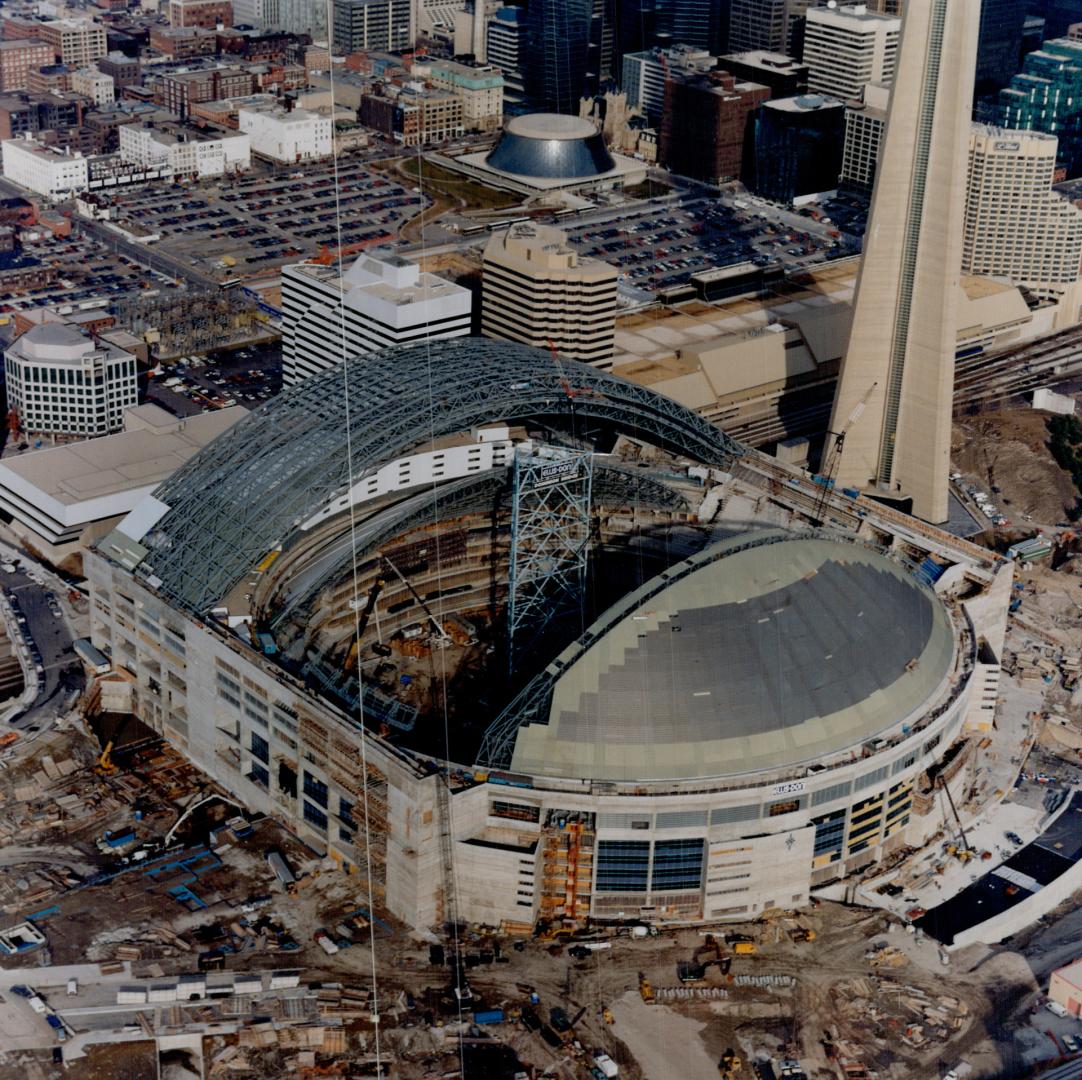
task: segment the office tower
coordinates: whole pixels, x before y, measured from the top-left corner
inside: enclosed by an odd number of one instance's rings
[[[755,113],[753,121],[753,150],[746,168],[745,183],[754,193],[777,202],[790,204],[798,197],[833,190],[838,184],[842,153],[845,108],[842,102],[810,94],[767,101]]]
[[[658,159],[675,173],[713,183],[719,183],[738,178],[742,172],[743,154],[748,135],[748,119],[759,105],[770,97],[769,88],[757,84],[735,80],[728,72],[713,72],[703,75],[675,76],[667,80]]]
[[[608,365],[613,353],[617,287],[617,271],[606,263],[579,256],[558,228],[524,223],[492,235],[483,252],[482,332],[484,336],[555,349],[560,355],[595,364]]]
[[[705,72],[715,69],[717,58],[706,50],[677,45],[667,49],[657,48],[624,56],[621,86],[626,93],[628,105],[640,109],[652,125],[659,125],[664,109],[666,76]]]
[[[803,58],[809,69],[808,91],[834,97],[846,101],[859,98],[862,87],[870,83],[890,83],[895,71],[901,22],[899,18],[869,11],[864,4],[839,7],[812,8],[807,11]]]
[[[988,95],[1006,86],[1019,69],[1023,29],[1026,13],[1026,0],[982,0],[975,83],[975,96]]]
[[[808,66],[784,54],[755,50],[750,52],[729,54],[718,57],[717,66],[733,75],[736,79],[754,82],[768,87],[773,98],[788,97],[807,92],[808,86]]]
[[[977,5],[946,0],[907,0],[903,31],[861,267],[854,298],[851,336],[841,366],[830,431],[846,434],[837,467],[838,482],[892,499],[911,501],[912,513],[934,523],[948,517],[948,485],[958,294],[962,251],[966,169],[979,14]]]
[[[1008,278],[1038,297],[1055,300],[1078,281],[1082,257],[1082,210],[1052,190],[1057,158],[1056,137],[1040,133],[1007,130],[974,124],[969,143],[969,162],[962,267],[964,273]]]
[[[328,41],[327,8],[325,3],[311,0],[278,0],[279,12],[279,27],[290,34],[309,34],[314,42],[324,42]]]
[[[411,13],[412,9],[411,0],[333,0],[333,46],[336,52],[347,55],[364,50],[389,51],[405,51],[412,43]]]
[[[727,44],[728,50],[734,52],[764,50],[782,53],[786,51],[786,0],[732,0],[730,12],[729,38]]]
[[[232,0],[233,20],[233,26],[249,26],[261,29],[280,26],[281,20],[281,6],[279,0]]]
[[[1056,135],[1059,141],[1059,162],[1070,177],[1082,174],[1082,41],[1064,39],[1045,41],[1040,49],[1028,54],[1025,59],[1022,72],[1013,77],[1008,88],[1000,90],[996,120],[1004,128],[1039,131]]]
[[[706,50],[715,55],[725,50],[728,37],[729,0],[655,0],[655,35],[658,43],[680,44]]]
[[[487,27],[487,53],[488,63],[503,72],[505,101],[509,104],[521,102],[525,95],[523,68],[525,48],[526,27],[523,9],[512,6],[501,6],[492,14]]]
[[[593,5],[592,0],[533,0],[526,13],[527,41],[524,68],[527,95],[537,108],[564,113],[577,113],[580,99],[587,93],[587,58]]]
[[[112,344],[97,342],[88,335],[66,323],[42,323],[27,331],[7,349],[4,362],[9,407],[17,413],[21,429],[26,433],[89,437],[108,434],[123,429],[123,411],[139,403],[135,356]]]
[[[343,360],[389,346],[438,338],[467,336],[471,328],[472,295],[468,290],[420,269],[417,265],[391,253],[362,254],[341,277],[334,266],[305,263],[283,267],[283,381],[288,386],[318,372],[332,368]]]
[[[871,193],[874,183],[890,97],[889,88],[881,84],[869,84],[864,87],[860,101],[848,103],[846,107],[844,140],[839,185],[863,193]]]
[[[1027,7],[1028,14],[1043,17],[1045,25],[1044,32],[1046,39],[1055,39],[1066,35],[1073,24],[1080,20],[1078,0],[1029,0]]]

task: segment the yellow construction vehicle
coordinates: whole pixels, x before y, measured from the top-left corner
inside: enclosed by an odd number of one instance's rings
[[[718,1070],[720,1075],[725,1078],[731,1078],[736,1076],[742,1071],[742,1061],[730,1047],[723,1054],[718,1064]]]
[[[605,1023],[610,1025],[614,1023],[614,1016],[610,1008],[607,1005],[602,1007],[602,1017]]]
[[[118,771],[118,767],[111,761],[111,753],[114,746],[114,740],[109,740],[99,758],[95,771],[99,776],[108,776]]]
[[[650,982],[645,975],[640,973],[639,980],[639,988],[642,999],[645,1004],[651,1005],[656,1003],[656,996]]]

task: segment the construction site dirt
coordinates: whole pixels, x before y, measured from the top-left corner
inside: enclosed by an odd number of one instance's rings
[[[1082,915],[1070,901],[998,946],[977,945],[946,952],[873,891],[797,912],[774,910],[753,922],[701,928],[590,927],[587,931],[522,936],[463,926],[443,933],[410,931],[367,901],[364,878],[318,856],[270,819],[254,819],[145,727],[107,709],[108,683],[56,726],[22,734],[0,751],[0,939],[21,943],[0,964],[0,1077],[51,1077],[56,1051],[73,1077],[382,1076],[410,1080],[439,1076],[490,1078],[596,1077],[600,1061],[632,1080],[771,1076],[783,1062],[789,1077],[906,1080],[968,1075],[1006,1080],[1068,1057],[1077,1019],[1056,1017],[1042,1007],[1051,970],[1077,958]],[[1003,812],[970,835],[974,848],[994,847],[1000,820],[1036,821],[1080,780],[1082,697],[1077,688],[1082,639],[1076,556],[1067,550],[1054,571],[1049,560],[1020,567],[1004,656],[1003,715],[1028,720],[978,741],[959,766],[972,769],[963,814],[1003,797]],[[979,872],[934,849],[945,870],[897,866],[900,902],[923,881],[967,880]]]

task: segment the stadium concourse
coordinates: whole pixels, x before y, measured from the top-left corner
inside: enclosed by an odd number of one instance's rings
[[[765,461],[674,400],[541,350],[471,337],[376,352],[288,389],[217,439],[145,500],[88,556],[93,642],[132,683],[135,713],[256,810],[269,814],[348,869],[371,869],[375,901],[415,928],[455,920],[524,929],[543,919],[711,921],[803,905],[816,889],[846,881],[904,845],[921,843],[942,825],[937,785],[961,784],[959,768],[993,710],[1012,571],[1001,559],[868,500],[830,496],[815,514]],[[509,633],[508,609],[544,594],[555,587],[550,613]],[[563,549],[551,547],[553,530],[530,530],[542,518],[567,524]]]

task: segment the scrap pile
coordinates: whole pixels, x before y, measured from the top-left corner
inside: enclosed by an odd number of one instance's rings
[[[841,1038],[837,1039],[839,1050],[854,1058],[861,1058],[859,1041],[871,1041],[881,1048],[897,1039],[907,1046],[922,1052],[934,1043],[945,1043],[963,1028],[970,1015],[968,1006],[956,997],[928,992],[915,986],[873,976],[847,980],[835,985],[831,991],[839,1024],[847,1026],[854,1044],[846,1047]]]

